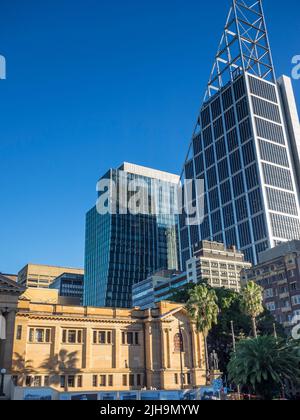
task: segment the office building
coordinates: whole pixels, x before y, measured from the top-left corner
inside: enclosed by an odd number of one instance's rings
[[[85,306],[106,307],[122,307],[126,308],[132,306],[132,285],[144,280],[150,275],[158,270],[169,269],[178,269],[178,228],[177,191],[179,180],[179,176],[127,163],[124,163],[120,168],[110,170],[97,184],[106,183],[109,189],[99,193],[97,205],[88,212],[86,220],[85,276],[84,287],[84,302]],[[133,196],[132,187],[137,187],[137,191],[142,191],[143,196],[137,201],[143,201],[143,205],[133,212],[130,206]],[[104,196],[111,207],[105,212],[99,211],[100,202]]]
[[[76,298],[78,299],[79,304],[83,305],[84,282],[84,274],[64,273],[56,278],[53,282],[49,287],[51,289],[56,289],[61,297],[65,297]]]
[[[250,281],[254,281],[264,289],[264,303],[267,309],[273,314],[277,321],[283,325],[289,332],[294,325],[293,321],[294,317],[300,316],[300,241],[292,241],[280,245],[270,250],[266,251],[259,256],[259,264],[254,267],[250,270],[245,271],[243,275],[243,281],[245,284]]]
[[[214,288],[224,288],[233,290],[237,292],[241,291],[241,279],[244,272],[252,267],[251,263],[245,261],[243,253],[238,251],[235,247],[227,248],[222,244],[208,241],[204,241],[196,245],[194,252],[194,256],[186,263],[186,272],[163,271],[156,273],[145,280],[133,286],[133,306],[143,309],[155,307],[158,302],[172,300],[172,296],[182,288],[189,284],[198,284],[204,281],[210,286]]]
[[[246,260],[256,264],[260,253],[283,242],[300,238],[299,180],[300,176],[299,153],[300,149],[299,122],[291,80],[287,77],[276,78],[262,4],[261,0],[255,2],[248,0],[243,1],[233,0],[207,87],[207,91],[201,108],[185,165],[184,178],[190,180],[203,179],[205,184],[205,199],[203,223],[199,218],[199,224],[190,225],[185,217],[181,217],[181,234],[182,266],[192,257],[194,246],[201,240],[208,240],[223,243],[228,247],[235,246],[245,254]],[[199,195],[193,194],[192,201],[199,201]]]
[[[186,273],[175,271],[169,271],[165,270],[153,274],[143,281],[134,285],[132,289],[132,295],[133,307],[138,307],[143,310],[149,308],[154,308],[158,302],[162,301],[169,300],[172,295],[178,288],[183,287],[187,284],[187,278]]]
[[[0,273],[0,275],[16,282],[17,282],[18,278],[19,277],[15,274],[12,274]]]
[[[14,306],[10,305],[9,314],[11,321],[7,326],[7,336],[4,342],[6,359],[2,367],[6,367],[8,377],[12,378],[15,385],[28,388],[51,388],[61,393],[68,392],[104,392],[148,389],[169,390],[181,390],[181,372],[184,378],[183,385],[188,389],[205,385],[205,356],[203,335],[197,332],[195,323],[191,321],[182,305],[163,302],[151,310],[108,308],[86,308],[78,306],[66,306],[61,303],[55,290],[43,289],[28,289],[20,299],[15,299]],[[11,301],[11,291],[2,289],[2,281],[0,276],[0,309],[7,307],[7,300]],[[20,295],[18,290],[15,295]],[[179,322],[181,331],[180,337]]]
[[[252,264],[245,261],[243,253],[237,250],[235,246],[227,248],[221,243],[207,241],[203,241],[198,244],[194,250],[194,255],[191,259],[187,261],[187,281],[190,282],[198,283],[205,280],[211,287],[218,288],[227,288],[239,292],[241,288],[241,274],[243,270],[252,268]]]
[[[27,264],[18,274],[18,283],[26,287],[37,288],[48,288],[57,277],[65,273],[80,275],[84,275],[84,271],[81,269],[61,267],[45,265]]]

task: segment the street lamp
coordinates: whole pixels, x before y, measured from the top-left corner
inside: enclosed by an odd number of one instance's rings
[[[7,372],[6,369],[1,369],[0,373],[1,377],[0,392],[0,397],[5,397],[4,390],[4,379]]]

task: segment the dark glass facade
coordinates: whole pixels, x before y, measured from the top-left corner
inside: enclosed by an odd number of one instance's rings
[[[118,186],[120,182],[142,179],[149,186],[149,206],[151,207],[154,199],[157,214],[122,214],[120,203],[120,191],[117,192],[117,202],[115,214],[100,215],[95,206],[87,215],[86,222],[85,278],[84,305],[102,307],[132,307],[132,286],[144,280],[155,271],[162,269],[178,269],[178,217],[174,198],[179,178],[170,175],[170,182],[164,179],[160,180],[160,185],[168,186],[167,190],[172,192],[169,196],[163,189],[152,191],[153,179],[159,179],[159,172],[148,169],[125,164],[118,169],[113,169],[104,177],[114,181]],[[170,210],[170,215],[158,210],[163,210],[166,205]]]
[[[53,283],[48,287],[51,289],[56,289],[59,291],[59,295],[63,297],[71,297],[80,299],[81,304],[83,304],[84,280],[84,275],[79,274],[65,273],[55,279]]]
[[[205,215],[204,222],[198,226],[185,226],[185,218],[181,218],[181,232],[180,236],[183,267],[192,254],[193,247],[201,240],[210,240],[224,243],[228,247],[234,245],[244,252],[247,261],[257,263],[259,254],[268,248],[288,239],[300,239],[299,200],[298,194],[299,186],[294,167],[284,115],[285,110],[280,100],[280,93],[277,85],[245,73],[238,76],[234,81],[229,83],[204,104],[201,110],[199,120],[199,129],[193,140],[193,153],[185,165],[185,179],[205,179]]]

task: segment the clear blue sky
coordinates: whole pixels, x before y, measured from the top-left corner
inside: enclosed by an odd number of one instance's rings
[[[15,272],[28,262],[74,266],[83,266],[85,213],[95,202],[95,185],[97,180],[109,167],[118,165],[124,160],[174,172],[180,172],[229,5],[229,0],[217,0],[211,2],[193,0],[1,0],[0,13],[0,53],[7,57],[8,79],[0,82],[0,186],[1,190],[0,213],[0,272]],[[299,36],[299,0],[285,0],[281,8],[278,1],[264,0],[277,74],[291,74],[291,57],[300,53]],[[300,99],[300,80],[295,85],[298,103]]]

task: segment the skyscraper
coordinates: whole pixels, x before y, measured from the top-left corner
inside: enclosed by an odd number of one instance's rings
[[[176,194],[179,181],[179,176],[135,165],[125,163],[117,169],[112,169],[99,181],[105,185],[99,193],[97,205],[88,212],[86,220],[85,276],[84,289],[84,302],[85,306],[132,307],[132,285],[144,280],[155,271],[162,269],[178,269],[179,254],[178,245],[178,219]],[[137,211],[133,211],[128,208],[136,190],[140,193],[137,201],[141,207]],[[111,208],[106,212],[102,212],[100,200]],[[143,206],[139,201],[144,201]]]
[[[203,223],[189,226],[184,216],[181,220],[181,232],[180,236],[182,265],[192,256],[194,247],[201,240],[212,240],[225,243],[228,247],[234,245],[244,252],[246,260],[257,263],[258,254],[287,240],[300,238],[300,226],[299,187],[300,173],[299,154],[300,148],[299,121],[294,98],[291,80],[284,76],[277,80],[275,74],[263,9],[261,1],[233,0],[207,87],[206,93],[192,139],[184,170],[184,178],[193,180],[205,179],[205,215]]]

